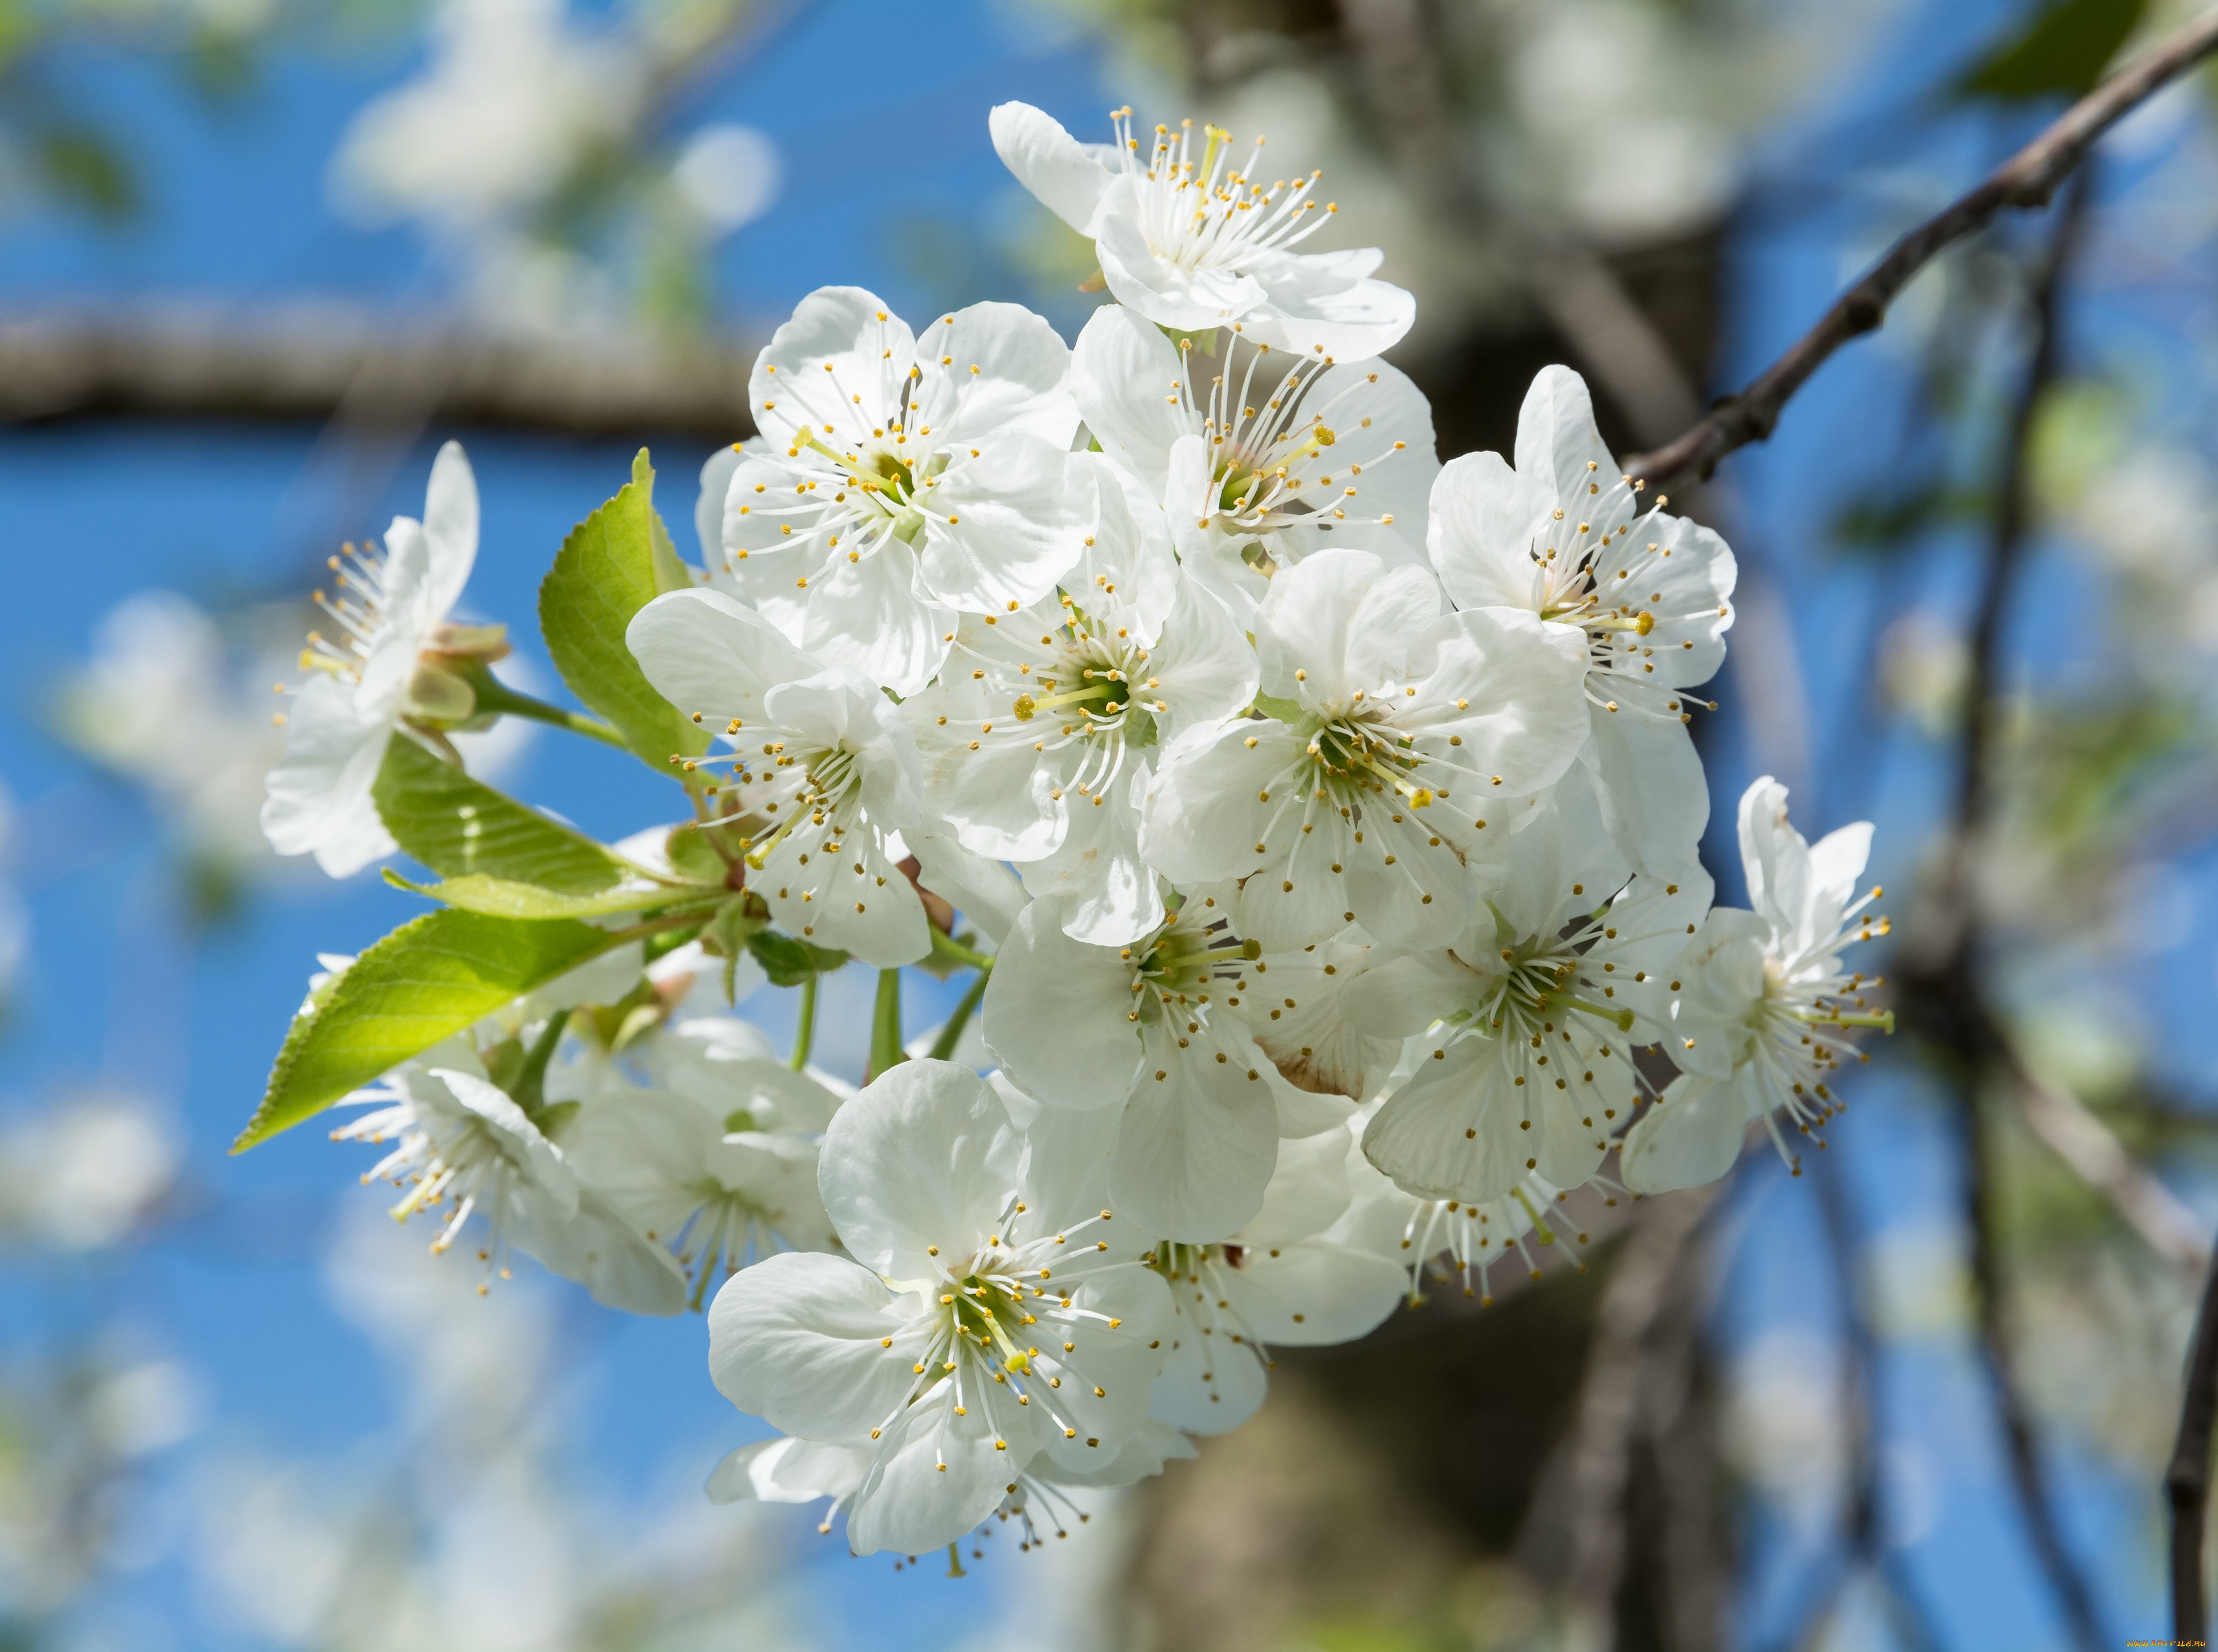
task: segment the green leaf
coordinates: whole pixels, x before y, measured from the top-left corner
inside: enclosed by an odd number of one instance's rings
[[[416,919],[376,943],[342,974],[322,1005],[295,1018],[273,1067],[263,1102],[231,1149],[239,1153],[299,1123],[408,1059],[622,941],[617,934],[573,920],[519,922],[449,908]]]
[[[1290,725],[1299,724],[1309,714],[1298,700],[1276,697],[1258,693],[1254,701],[1255,708],[1271,718]]]
[[[2144,15],[2147,0],[2058,0],[1959,79],[1955,89],[1959,96],[2029,100],[2059,96],[2076,98],[2091,90]]]
[[[627,864],[600,844],[492,789],[404,735],[390,739],[372,795],[385,826],[406,852],[448,879],[474,877],[575,895],[606,890],[626,881]]]
[[[848,962],[846,953],[820,948],[794,937],[765,929],[756,931],[747,937],[747,946],[774,986],[798,986],[814,974],[836,969]]]
[[[708,747],[709,734],[664,700],[650,685],[624,642],[632,616],[655,597],[691,584],[652,504],[653,472],[644,449],[635,461],[633,480],[572,531],[541,587],[539,606],[542,634],[557,669],[577,697],[620,730],[639,757],[662,773],[672,773],[671,754],[696,755]]]
[[[468,874],[429,884],[414,882],[387,869],[384,876],[390,885],[443,901],[451,906],[496,918],[538,920],[562,918],[581,919],[635,912],[670,904],[696,891],[649,883],[628,883],[598,893],[567,894],[480,874]],[[698,894],[712,897],[720,891],[701,890]]]

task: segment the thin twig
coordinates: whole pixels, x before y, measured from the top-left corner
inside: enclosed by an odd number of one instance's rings
[[[2218,46],[2218,9],[2186,25],[2153,52],[2103,83],[1977,187],[1901,238],[1872,270],[1842,295],[1819,321],[1736,396],[1728,397],[1669,444],[1629,461],[1626,473],[1656,485],[1690,470],[1706,480],[1723,457],[1744,446],[1768,439],[1786,403],[1843,343],[1880,327],[1893,300],[1915,275],[1947,247],[1984,227],[2004,209],[2044,207],[2102,133]]]
[[[2203,1554],[2215,1418],[2218,1418],[2218,1255],[2214,1255],[2197,1314],[2184,1383],[2179,1427],[2165,1482],[2171,1518],[2170,1562],[2175,1643],[2199,1644],[2208,1639],[2208,1617]]]

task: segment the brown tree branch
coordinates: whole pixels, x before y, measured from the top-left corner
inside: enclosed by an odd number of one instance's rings
[[[734,339],[666,343],[638,336],[563,337],[508,334],[437,322],[392,323],[356,309],[303,306],[257,315],[174,306],[127,312],[84,310],[0,319],[0,423],[33,423],[114,415],[271,421],[325,420],[341,413],[356,428],[491,425],[559,436],[628,438],[647,432],[731,442],[752,432],[745,388],[753,351]]]
[[[1627,461],[1627,473],[1654,485],[1690,470],[1706,480],[1721,459],[1745,445],[1768,440],[1786,403],[1838,347],[1881,325],[1890,304],[1911,279],[1947,247],[1984,227],[2004,209],[2044,207],[2103,133],[2218,46],[2218,9],[2183,27],[2156,49],[2103,82],[1976,188],[1899,238],[1874,269],[1841,296],[1816,325],[1737,395],[1730,396],[1667,445]]]
[[[2214,1255],[2198,1309],[2184,1380],[2180,1422],[2165,1482],[2171,1521],[2170,1565],[2175,1643],[2198,1644],[2208,1639],[2208,1606],[2205,1589],[2204,1537],[2209,1488],[2214,1420],[2218,1420],[2218,1255]]]

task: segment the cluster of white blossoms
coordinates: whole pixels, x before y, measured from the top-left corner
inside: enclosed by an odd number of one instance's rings
[[[571,536],[541,593],[549,653],[592,717],[532,702],[490,675],[505,634],[451,621],[474,552],[478,506],[460,449],[440,454],[426,514],[338,567],[336,640],[313,650],[266,819],[277,846],[350,869],[395,844],[437,873],[438,909],[333,970],[303,1007],[249,1142],[345,1096],[366,1108],[335,1134],[381,1151],[371,1170],[495,1273],[518,1251],[641,1313],[708,1304],[710,1370],[722,1392],[781,1432],[734,1451],[709,1482],[716,1498],[832,1502],[856,1551],[915,1554],[1012,1521],[1025,1544],[1069,1531],[1087,1489],[1131,1482],[1256,1411],[1276,1349],[1359,1338],[1436,1279],[1484,1296],[1491,1265],[1578,1234],[1574,1196],[1655,1193],[1722,1177],[1758,1122],[1787,1158],[1833,1114],[1847,1029],[1889,1025],[1839,953],[1884,928],[1858,896],[1868,827],[1805,844],[1769,778],[1744,798],[1738,826],[1753,911],[1718,908],[1697,857],[1709,795],[1688,727],[1732,619],[1731,551],[1618,470],[1577,374],[1546,369],[1525,399],[1515,453],[1438,460],[1425,399],[1379,356],[1410,325],[1409,296],[1372,278],[1378,253],[1301,251],[1325,217],[1310,178],[1263,183],[1215,127],[1082,145],[1037,109],[1004,105],[991,132],[1019,178],[1095,244],[1111,294],[1071,346],[1024,308],[986,302],[912,326],[858,288],[814,293],[762,350],[749,386],[759,433],[709,462],[698,513],[710,566],[684,569],[649,504],[650,470]],[[535,716],[631,750],[683,784],[691,817],[607,847],[462,775],[449,733],[499,715]],[[868,1083],[855,1093],[810,1067],[821,974],[854,959],[879,970]],[[917,963],[970,985],[937,1033],[903,1047],[901,971]],[[800,989],[798,1043],[783,1058],[734,1011],[766,982]]]

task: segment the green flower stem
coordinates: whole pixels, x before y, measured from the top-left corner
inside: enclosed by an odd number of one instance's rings
[[[469,678],[478,711],[517,716],[565,728],[629,752],[629,742],[615,728],[595,719],[566,710],[508,687],[482,668],[472,673]]]
[[[571,1018],[567,1011],[558,1011],[551,1014],[542,1031],[528,1051],[515,1083],[513,1100],[536,1123],[544,1106],[543,1086],[546,1071]]]
[[[874,1011],[870,1067],[870,1078],[875,1079],[907,1059],[901,1036],[900,968],[880,969]]]
[[[597,956],[617,945],[671,930],[700,925],[705,919],[701,902],[691,901],[685,903],[691,910],[667,913],[610,932],[610,943],[591,956]]]
[[[929,1052],[929,1060],[951,1061],[969,1020],[981,1002],[990,977],[990,971],[982,969],[945,1024]]]
[[[804,1070],[812,1050],[821,974],[810,973],[802,984],[795,1044],[789,1065],[793,1071],[799,1072]]]
[[[933,926],[932,932],[932,948],[937,955],[952,963],[984,971],[992,969],[994,959],[991,956],[982,954],[957,942]]]

